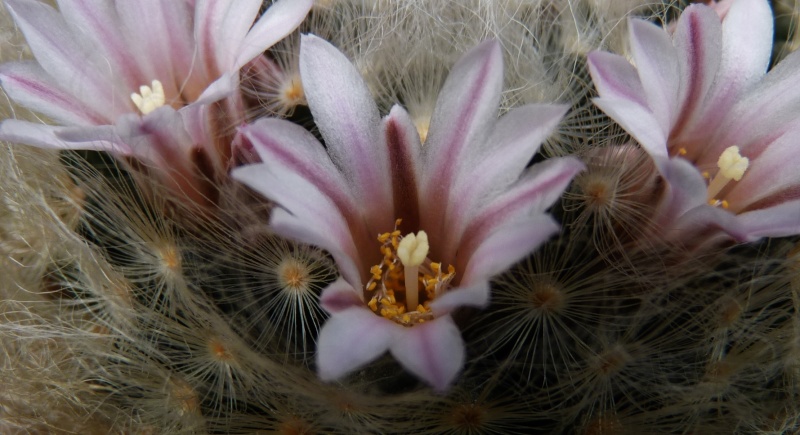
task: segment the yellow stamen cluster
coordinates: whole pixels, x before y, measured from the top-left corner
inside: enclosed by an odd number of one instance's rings
[[[152,87],[144,85],[140,86],[140,93],[131,93],[131,98],[133,102],[143,115],[147,115],[149,113],[165,104],[166,98],[162,83],[158,80],[152,80]]]
[[[719,200],[715,199],[711,198],[713,199],[709,199],[708,204],[715,207],[721,207],[725,209],[729,209],[729,205],[728,201],[724,200]]]
[[[371,277],[364,289],[369,293],[374,293],[368,304],[371,310],[377,314],[405,326],[410,326],[433,319],[433,315],[429,306],[430,302],[445,290],[455,275],[455,269],[452,265],[447,268],[447,273],[443,273],[441,263],[434,263],[425,257],[419,258],[421,251],[427,253],[427,237],[423,231],[416,235],[410,234],[403,237],[397,228],[402,220],[397,218],[394,231],[380,234],[377,239],[381,244],[380,250],[383,255],[382,261],[370,269]],[[418,269],[416,286],[421,284],[425,291],[424,300],[413,309],[407,307],[407,298],[405,270],[406,266],[402,259],[403,255],[410,256],[405,261]],[[403,239],[414,237],[404,243]],[[398,255],[398,249],[405,252]]]
[[[421,281],[429,298],[433,299],[444,291],[449,283],[455,277],[455,267],[452,265],[448,265],[446,274],[442,272],[441,263],[431,262],[429,266],[430,269],[430,273],[423,273]]]

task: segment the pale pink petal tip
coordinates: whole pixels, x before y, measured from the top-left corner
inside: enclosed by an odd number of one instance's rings
[[[397,342],[391,345],[392,355],[407,369],[427,382],[438,391],[446,391],[464,364],[465,353],[463,341],[458,328],[448,314],[433,321],[415,326],[405,333],[398,336]]]
[[[320,331],[316,361],[318,373],[321,379],[325,381],[337,380],[360,367],[374,360],[387,351],[396,334],[399,327],[381,317],[377,316],[364,307],[353,307],[331,316]]]

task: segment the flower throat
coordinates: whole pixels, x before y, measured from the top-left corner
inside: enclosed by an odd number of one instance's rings
[[[445,273],[442,269],[442,264],[433,262],[427,257],[429,250],[427,234],[423,231],[402,235],[398,228],[403,219],[396,219],[394,231],[380,234],[377,239],[381,244],[380,250],[383,255],[382,261],[370,268],[371,277],[365,287],[368,296],[372,295],[368,305],[373,312],[404,326],[411,326],[434,318],[429,303],[446,291],[455,275],[455,267],[449,264]]]

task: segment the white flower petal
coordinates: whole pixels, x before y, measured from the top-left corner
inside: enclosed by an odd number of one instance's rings
[[[60,123],[70,125],[95,125],[109,122],[107,115],[98,113],[94,109],[64,90],[35,62],[16,62],[0,65],[0,83],[8,96],[19,104],[41,113]]]
[[[358,234],[358,228],[351,228],[346,219],[328,196],[308,179],[288,168],[283,167],[277,162],[266,162],[234,169],[232,173],[233,178],[246,184],[268,198],[274,201],[286,210],[287,214],[279,213],[274,209],[270,223],[274,228],[282,224],[284,232],[291,230],[295,237],[303,236],[303,242],[316,245],[334,252],[342,252],[344,257],[340,256],[336,259],[343,264],[348,262],[348,278],[353,285],[361,285],[360,273],[354,273],[352,269],[361,268],[359,253],[354,237]]]
[[[748,150],[751,155],[756,156],[763,152],[763,148],[772,142],[768,138],[776,138],[796,125],[797,115],[800,110],[800,78],[800,50],[792,53],[775,66],[761,81],[755,85],[741,98],[734,105],[727,114],[716,135],[705,151],[703,160],[712,160],[718,157],[726,147],[736,145]]]
[[[463,173],[450,195],[455,205],[454,220],[463,221],[469,219],[482,202],[487,201],[487,196],[505,190],[519,179],[543,141],[549,136],[558,125],[568,109],[565,105],[554,105],[536,104],[519,107],[510,111],[498,121],[488,143],[493,144],[490,151],[470,156],[472,171]],[[452,227],[459,227],[452,220],[448,225]]]
[[[715,80],[715,94],[709,97],[710,105],[717,107],[725,107],[741,95],[741,91],[749,87],[763,77],[767,70],[772,55],[773,33],[773,16],[768,2],[764,0],[737,0],[732,2],[722,23],[722,51],[718,74]]]
[[[464,269],[462,280],[468,282],[486,280],[499,273],[509,269],[513,265],[546,241],[559,231],[559,226],[550,215],[540,214],[532,217],[493,228],[491,233],[482,238],[479,243],[469,255],[469,261]]]
[[[461,284],[458,288],[447,292],[437,298],[430,303],[430,307],[435,316],[439,317],[447,314],[461,307],[486,308],[490,300],[490,285],[488,280],[484,280],[465,284],[463,278]]]
[[[449,195],[459,177],[459,172],[472,170],[469,166],[455,163],[469,160],[469,156],[480,151],[481,147],[490,146],[487,142],[491,129],[496,120],[503,76],[503,66],[501,50],[497,41],[486,41],[466,53],[453,67],[438,97],[422,156],[425,166],[423,193],[430,204],[441,204],[441,207],[434,207],[422,217],[423,226],[430,229],[432,233],[442,233],[450,211],[443,208],[450,205]]]
[[[100,57],[104,59],[107,67],[117,80],[126,84],[128,89],[136,89],[139,85],[150,82],[153,77],[148,78],[141,75],[141,69],[139,65],[129,54],[129,45],[119,27],[120,21],[113,3],[84,0],[60,0],[58,4],[60,12],[79,44],[92,47]]]
[[[317,369],[321,379],[327,381],[335,380],[372,361],[388,350],[398,332],[399,325],[376,315],[365,308],[350,308],[334,314],[327,321],[320,331],[317,354]]]
[[[9,119],[0,123],[0,140],[6,141],[18,144],[30,145],[42,148],[51,149],[71,149],[69,144],[57,136],[58,133],[66,129],[66,127],[43,125],[45,124]],[[96,149],[103,150],[105,143],[101,144],[99,143]]]
[[[113,84],[111,74],[102,74],[107,70],[90,47],[83,45],[74,38],[63,17],[51,7],[37,1],[8,0],[4,4],[24,35],[35,57],[45,71],[52,77],[58,78],[59,81],[70,94],[80,97],[83,103],[91,107],[95,112],[104,114],[110,119],[115,119],[117,115],[127,112],[132,106],[127,90]]]
[[[248,32],[238,50],[238,55],[232,68],[239,69],[270,47],[296,29],[305,18],[313,4],[313,0],[280,0],[271,4],[267,10],[258,20]]]
[[[609,97],[600,97],[593,100],[595,104],[624,129],[652,156],[656,159],[667,158],[668,154],[667,144],[669,132],[662,129],[654,114],[647,108],[629,100]]]
[[[439,391],[445,391],[453,381],[463,365],[465,356],[464,344],[459,330],[449,315],[446,315],[402,331],[396,338],[390,349],[392,354],[407,370],[423,379]]]
[[[671,39],[665,30],[651,23],[636,19],[631,19],[629,23],[631,34],[631,47],[644,94],[647,98],[647,104],[657,120],[663,131],[668,131],[675,120],[679,85],[679,77],[677,55]]]
[[[395,216],[402,216],[404,228],[419,228],[420,218],[418,213],[422,205],[419,201],[420,187],[418,178],[422,168],[420,157],[421,146],[419,136],[416,129],[407,112],[401,106],[394,106],[389,114],[382,122],[382,127],[387,147],[391,171],[393,207]]]
[[[764,237],[784,237],[800,234],[800,199],[794,199],[776,205],[772,207],[743,213],[737,216],[738,224],[742,226],[742,231],[746,236],[739,239],[746,241],[754,241]]]
[[[238,52],[247,33],[257,17],[262,2],[258,0],[196,0],[195,15],[194,19],[195,27],[194,35],[199,51],[200,58],[208,79],[213,79],[225,72],[231,72],[235,70],[235,62]]]
[[[115,30],[126,35],[127,45],[122,50],[127,62],[136,64],[135,71],[139,74],[137,83],[131,83],[129,89],[136,89],[143,84],[148,84],[155,79],[161,81],[167,96],[176,96],[180,94],[187,96],[197,96],[203,91],[192,87],[199,82],[207,83],[202,77],[202,70],[194,65],[197,61],[194,42],[192,9],[188,3],[181,1],[147,0],[119,1],[115,2],[119,17],[120,27]]]
[[[720,64],[722,44],[721,37],[722,33],[720,19],[712,9],[705,6],[695,4],[687,7],[681,15],[674,36],[674,43],[677,50],[680,82],[677,118],[672,125],[672,135],[679,136],[696,134],[695,128],[703,134],[708,131],[720,117],[720,113],[703,106],[704,102],[713,84]]]
[[[350,308],[357,307],[363,308],[365,304],[362,291],[354,288],[346,279],[338,278],[336,281],[328,285],[322,292],[320,296],[320,305],[327,311],[331,313],[336,313]]]
[[[757,158],[752,158],[743,178],[737,182],[733,182],[729,192],[724,196],[731,206],[731,211],[736,212],[750,210],[754,207],[761,208],[768,203],[780,203],[782,199],[800,196],[800,172],[795,165],[786,163],[800,161],[800,146],[798,146],[798,136],[800,132],[800,122],[795,129],[768,143]],[[749,149],[743,149],[744,154],[749,156]]]
[[[600,96],[604,98],[628,100],[642,107],[647,107],[648,103],[645,98],[644,90],[636,68],[632,66],[628,60],[621,56],[604,52],[595,51],[588,54],[588,64],[593,83]]]
[[[580,160],[570,157],[552,158],[533,166],[526,175],[510,189],[487,202],[483,207],[469,223],[459,238],[461,242],[458,248],[459,261],[456,267],[461,269],[466,261],[470,261],[471,255],[486,238],[498,228],[504,227],[508,223],[517,221],[527,216],[540,217],[549,216],[542,213],[553,204],[561,195],[576,174],[583,170],[585,166]],[[550,228],[542,230],[547,232]]]
[[[391,183],[387,149],[380,135],[380,120],[377,107],[362,78],[345,56],[329,43],[312,35],[304,35],[301,42],[300,59],[300,71],[308,102],[316,124],[322,134],[334,164],[341,169],[362,208],[366,221],[374,224],[370,231],[376,234],[391,228],[396,217],[392,216]]]

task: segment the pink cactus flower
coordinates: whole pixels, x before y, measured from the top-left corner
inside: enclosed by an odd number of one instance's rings
[[[636,67],[622,56],[596,51],[589,55],[590,72],[600,96],[595,103],[632,135],[653,158],[668,184],[667,194],[660,206],[656,223],[666,237],[680,239],[725,235],[740,241],[752,241],[764,237],[781,237],[800,233],[800,173],[792,164],[800,154],[798,139],[800,99],[800,53],[793,53],[766,74],[772,50],[773,17],[767,0],[726,0],[718,5],[726,10],[722,18],[717,9],[698,4],[687,7],[678,21],[673,34],[651,23],[636,19],[630,19],[632,57]]]
[[[485,307],[489,300],[489,279],[518,261],[559,230],[558,224],[546,212],[584,165],[575,158],[554,159],[526,168],[539,146],[560,121],[567,108],[559,105],[533,105],[517,108],[498,120],[503,64],[499,45],[492,41],[481,44],[463,56],[453,68],[440,94],[424,146],[406,110],[396,105],[383,120],[358,70],[336,48],[315,36],[302,37],[299,65],[308,103],[325,142],[324,147],[307,130],[286,121],[265,118],[240,130],[253,145],[264,163],[237,168],[232,175],[281,205],[273,211],[270,224],[277,233],[327,249],[337,262],[342,277],[322,291],[321,304],[332,315],[323,327],[318,340],[317,365],[322,380],[335,380],[389,351],[404,367],[440,391],[449,387],[465,361],[464,342],[450,314],[460,306]]]
[[[226,173],[231,155],[231,130],[244,120],[241,98],[237,92],[240,69],[298,26],[312,5],[312,0],[285,0],[276,2],[258,19],[261,0],[169,0],[105,1],[69,0],[59,1],[59,11],[35,0],[7,0],[5,5],[26,38],[36,60],[8,63],[0,66],[0,84],[12,100],[52,119],[56,126],[10,119],[0,123],[0,139],[48,148],[105,150],[124,158],[133,157],[162,175],[177,189],[188,195],[204,193],[201,179]]]

